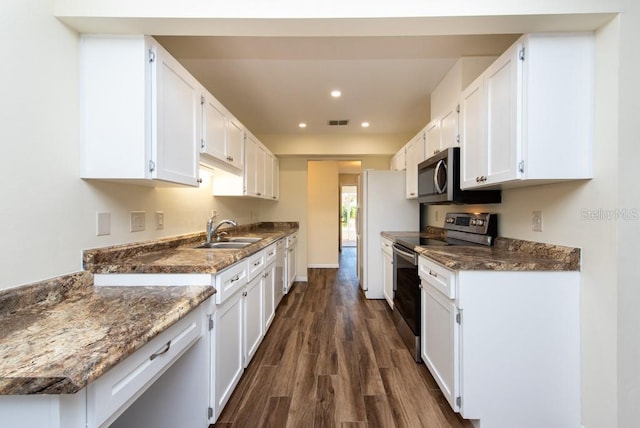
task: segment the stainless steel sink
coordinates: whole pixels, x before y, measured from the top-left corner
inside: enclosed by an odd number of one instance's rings
[[[252,244],[252,242],[238,242],[221,241],[217,242],[205,243],[199,246],[194,248],[201,249],[240,249]]]

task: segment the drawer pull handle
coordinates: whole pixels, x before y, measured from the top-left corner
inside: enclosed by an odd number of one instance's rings
[[[238,274],[237,274],[232,278],[231,278],[230,282],[232,283],[238,281],[240,279]]]
[[[261,264],[261,262],[262,261],[258,260],[254,262],[253,265],[253,266],[257,266]]]
[[[438,277],[438,274],[435,272],[431,270],[429,270],[429,275],[433,276],[434,277]]]
[[[169,351],[171,345],[171,341],[168,341],[162,350],[159,351],[155,353],[150,356],[150,360],[153,361],[153,360]]]

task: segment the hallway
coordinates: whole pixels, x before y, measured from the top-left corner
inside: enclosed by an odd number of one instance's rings
[[[231,427],[463,427],[470,426],[451,410],[425,366],[414,362],[394,327],[387,304],[384,300],[366,300],[359,291],[356,270],[355,248],[344,248],[340,256],[340,269],[309,269],[309,283],[297,283],[278,308],[274,322],[215,426],[216,428]]]

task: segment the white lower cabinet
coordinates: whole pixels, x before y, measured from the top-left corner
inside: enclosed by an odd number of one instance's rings
[[[261,273],[248,283],[243,294],[243,306],[244,350],[243,354],[244,366],[246,368],[257,350],[261,342],[264,335],[263,312],[263,301],[264,279]]]
[[[382,255],[383,289],[384,298],[393,310],[393,300],[394,296],[393,283],[393,262],[392,241],[382,237]]]
[[[262,275],[264,283],[263,316],[263,330],[265,335],[275,316],[276,302],[276,259],[278,250],[275,243],[265,250],[265,259],[266,267]],[[279,284],[280,288],[283,284]]]
[[[516,422],[518,427],[579,427],[581,411],[580,398],[580,377],[579,272],[567,271],[452,271],[421,255],[419,259],[419,271],[422,282],[421,351],[422,358],[453,409],[466,419],[477,420],[483,428],[511,426]]]
[[[285,266],[286,278],[284,282],[284,293],[286,294],[289,292],[295,281],[296,275],[296,255],[297,237],[297,233],[295,233],[286,237],[285,250],[286,251],[285,258]]]
[[[244,290],[239,290],[225,300],[223,304],[217,305],[214,317],[211,333],[211,400],[212,415],[209,423],[214,423],[227,402],[244,371],[243,330],[243,298]]]

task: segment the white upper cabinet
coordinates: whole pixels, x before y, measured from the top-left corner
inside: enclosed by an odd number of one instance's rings
[[[82,178],[119,180],[151,185],[165,183],[172,183],[198,186],[199,143],[201,138],[201,86],[191,75],[152,38],[143,36],[113,36],[83,35],[81,39],[81,112]]]
[[[464,91],[460,105],[460,122],[462,169],[461,188],[526,186],[566,180],[592,178],[594,41],[591,33],[568,34],[530,34],[523,37],[500,57],[475,81]]]
[[[243,127],[226,109],[222,104],[215,99],[210,93],[206,92],[202,98],[203,106],[203,126],[201,146],[201,163],[207,166],[213,167],[217,166],[216,160],[221,162],[225,165],[241,170],[243,166]]]
[[[405,146],[404,146],[391,158],[390,169],[393,170],[398,171],[407,169],[406,168],[406,161]]]
[[[425,130],[423,129],[405,146],[406,160],[406,199],[413,199],[417,198],[418,188],[418,184],[417,165],[425,159]]]
[[[222,171],[215,168],[213,179],[213,195],[218,196],[246,196],[272,200],[278,200],[279,170],[279,164],[276,157],[248,130],[243,130],[244,141],[243,145],[244,165],[241,172]]]
[[[425,131],[425,159],[430,157],[437,153],[441,150],[441,120],[433,120],[426,126]]]
[[[440,151],[451,147],[455,147],[459,145],[459,129],[458,125],[459,121],[459,105],[456,99],[456,103],[439,119],[440,127]]]

